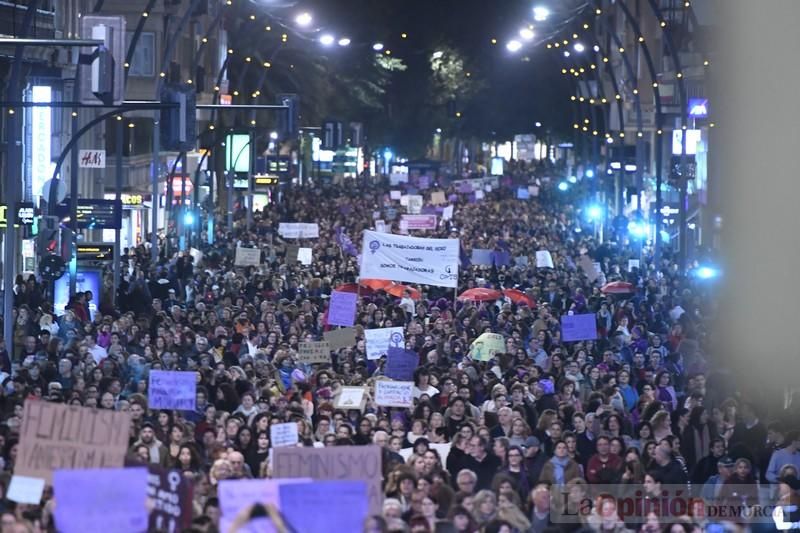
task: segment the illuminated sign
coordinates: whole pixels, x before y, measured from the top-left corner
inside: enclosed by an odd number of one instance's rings
[[[114,248],[114,244],[77,244],[77,256],[78,260],[99,260],[106,261],[113,260]]]
[[[77,210],[77,224],[79,229],[120,229],[121,225],[122,205],[114,200],[96,199],[78,199]],[[62,219],[62,222],[68,223],[70,215],[70,206],[67,204],[58,204],[56,210],[57,215]]]
[[[187,196],[192,194],[193,190],[193,183],[188,175],[173,175],[171,180],[166,180],[164,186],[164,194],[166,195],[168,191],[167,187],[169,182],[172,181],[172,192],[173,196],[181,196],[184,189]],[[185,186],[181,183],[185,181]]]
[[[36,213],[33,203],[25,202],[18,203],[17,218],[17,222],[16,226],[31,226],[34,224]],[[7,228],[7,205],[0,205],[0,228]]]
[[[151,195],[123,193],[120,196],[123,208],[130,209],[144,207],[144,202],[149,202],[153,199]],[[113,193],[104,193],[104,199],[109,200],[115,200],[117,196]],[[186,183],[190,184],[191,182]]]
[[[701,130],[694,129],[685,130],[685,155],[695,155],[697,152],[697,146],[701,139]],[[681,155],[681,146],[684,130],[677,129],[673,131],[672,150],[673,155]]]
[[[289,173],[289,157],[280,157],[280,160],[273,157],[269,157],[267,162],[268,168],[269,173]]]
[[[225,171],[233,170],[238,173],[249,173],[251,169],[250,152],[250,133],[232,133],[227,136],[225,144],[226,152],[226,164]]]
[[[708,99],[702,98],[690,98],[688,105],[688,112],[689,116],[697,118],[703,118],[708,117]]]
[[[261,175],[257,175],[253,176],[253,190],[261,190],[268,189],[275,186],[279,185],[279,177],[276,175],[265,174]]]

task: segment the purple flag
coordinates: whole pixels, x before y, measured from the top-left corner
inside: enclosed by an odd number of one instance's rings
[[[343,228],[339,226],[336,232],[336,241],[341,250],[346,254],[355,257],[359,255],[358,250],[348,235],[345,233]]]

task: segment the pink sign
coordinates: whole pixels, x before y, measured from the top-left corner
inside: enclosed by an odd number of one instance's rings
[[[435,230],[437,226],[437,216],[432,214],[408,215],[403,214],[403,219],[407,224],[407,230]]]

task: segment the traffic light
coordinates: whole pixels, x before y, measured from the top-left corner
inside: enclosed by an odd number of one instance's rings
[[[296,137],[298,133],[299,101],[297,94],[279,94],[277,97],[278,105],[288,106],[286,112],[279,113],[278,128],[281,139],[288,139]]]
[[[195,149],[196,143],[196,95],[195,88],[189,84],[166,84],[162,89],[160,97],[162,103],[171,104],[177,104],[177,106],[162,109],[160,113],[159,125],[161,132],[161,150],[168,151],[190,151]]]
[[[82,103],[93,104],[99,100],[107,105],[120,105],[124,98],[125,19],[121,16],[104,16],[86,15],[81,18],[81,36],[85,38],[102,40],[103,44],[94,49],[88,48],[82,48],[80,60],[82,64],[87,64],[92,67],[80,69],[82,81],[80,85]]]
[[[330,120],[323,122],[322,131],[322,149],[327,150],[338,150],[342,143],[343,126],[341,122]]]

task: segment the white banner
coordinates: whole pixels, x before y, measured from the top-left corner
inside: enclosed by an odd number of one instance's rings
[[[280,223],[279,226],[278,232],[280,236],[286,239],[311,238],[319,238],[319,227],[317,223]]]
[[[250,266],[259,266],[261,263],[261,250],[258,248],[249,248],[237,246],[235,254],[235,260],[234,262],[235,266],[245,267]]]
[[[377,406],[400,407],[404,407],[409,408],[413,407],[413,392],[414,382],[394,381],[380,380],[375,382],[375,402]]]
[[[364,329],[367,359],[374,360],[386,355],[390,346],[395,347],[404,348],[405,346],[403,327],[389,327],[391,328],[369,329]]]
[[[382,279],[448,287],[457,288],[459,260],[459,239],[432,239],[402,236],[365,230],[363,236],[362,257],[360,275],[361,279]]]

